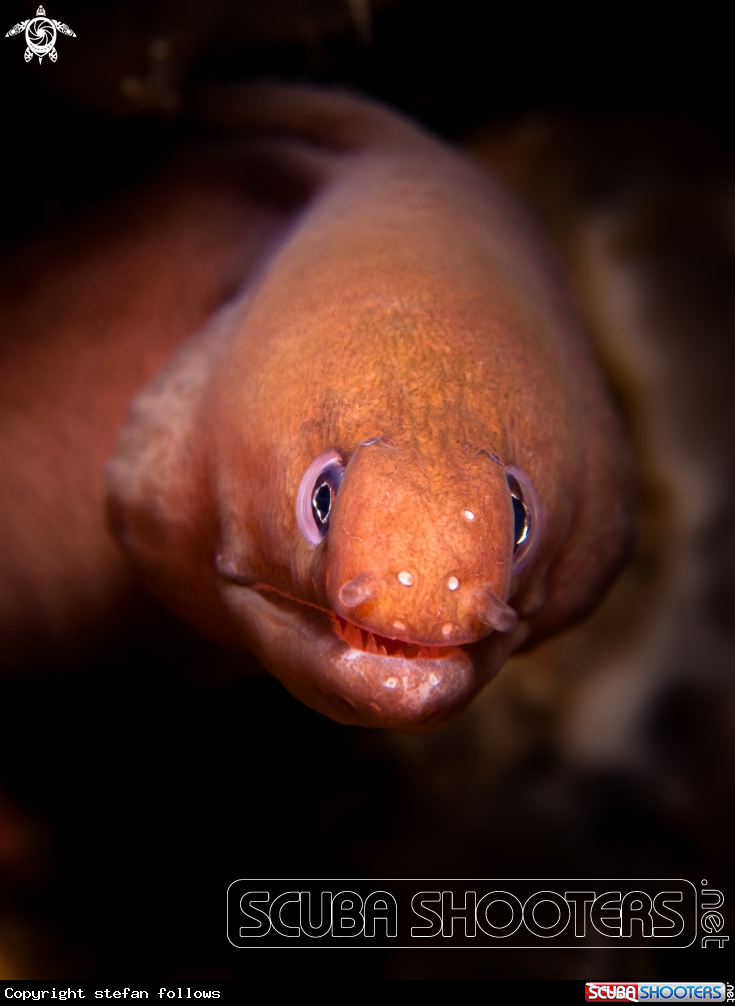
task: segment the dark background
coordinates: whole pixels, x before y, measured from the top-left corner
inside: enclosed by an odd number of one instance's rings
[[[373,16],[371,40],[360,39],[347,14],[347,0],[333,0],[345,13],[322,30],[316,0],[267,5],[274,10],[285,7],[282,23],[241,24],[235,12],[259,8],[248,0],[213,3],[142,4],[119,2],[105,5],[59,0],[51,16],[78,28],[76,41],[58,36],[59,63],[23,63],[23,35],[3,41],[2,76],[3,118],[6,135],[4,225],[14,230],[30,224],[44,198],[68,202],[92,198],[146,170],[180,127],[175,116],[122,99],[108,74],[145,76],[150,70],[146,47],[150,39],[169,34],[181,22],[191,26],[184,64],[173,75],[184,97],[191,82],[203,76],[226,79],[268,75],[352,85],[409,112],[443,135],[455,138],[486,122],[530,112],[563,111],[598,117],[645,114],[689,119],[731,136],[735,123],[727,18],[714,11],[654,13],[633,5],[578,13],[549,7],[532,10],[522,5],[492,5],[466,0],[394,0]],[[8,26],[35,13],[36,2],[14,0],[3,7]],[[196,11],[205,6],[214,13],[206,31],[197,24]],[[302,26],[314,21],[311,40]]]
[[[646,735],[658,753],[658,772],[567,765],[551,726],[551,707],[528,692],[505,690],[495,710],[507,726],[508,740],[483,748],[480,713],[424,741],[338,726],[300,705],[267,675],[228,680],[234,656],[204,642],[152,604],[145,608],[122,646],[118,640],[93,666],[42,669],[0,687],[0,780],[28,837],[22,851],[7,855],[0,890],[0,950],[28,977],[186,980],[270,974],[359,975],[364,978],[720,978],[724,961],[713,952],[529,952],[351,953],[278,956],[235,951],[225,940],[225,890],[235,877],[465,876],[470,877],[684,877],[724,888],[731,871],[731,733],[731,691],[720,681],[704,692],[678,679],[647,709]],[[406,111],[446,137],[459,140],[488,125],[501,131],[520,120],[562,121],[611,156],[625,143],[627,163],[637,161],[641,133],[681,137],[656,155],[687,166],[686,178],[730,171],[733,118],[730,30],[723,13],[614,7],[572,11],[437,0],[398,0],[374,14],[370,41],[343,10],[323,28],[318,6],[292,4],[276,27],[243,18],[248,3],[217,6],[203,29],[194,4],[140,6],[51,0],[46,12],[76,30],[78,39],[58,38],[59,64],[23,63],[23,38],[2,39],[3,186],[0,232],[9,249],[76,207],[135,183],[187,132],[186,96],[198,80],[270,75],[354,86]],[[122,101],[107,72],[148,79],[150,40],[187,25],[186,55],[148,102]],[[729,564],[715,586],[724,633],[730,632],[733,590]],[[661,780],[682,779],[697,798],[678,803],[658,798]],[[12,2],[2,8],[6,26],[33,15],[36,5]],[[731,519],[719,513],[715,544],[730,540]],[[588,180],[605,171],[598,153],[585,162]],[[718,340],[703,344],[717,368]],[[718,290],[731,282],[729,259]]]

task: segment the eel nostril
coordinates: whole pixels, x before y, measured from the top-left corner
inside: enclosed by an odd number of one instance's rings
[[[407,571],[400,571],[397,575],[398,580],[405,586],[412,586],[414,582],[414,575]]]
[[[366,571],[344,584],[340,589],[338,595],[340,602],[347,607],[354,608],[368,600],[372,599],[377,594],[375,578],[370,571]]]
[[[456,576],[450,576],[447,581],[447,586],[450,591],[455,591],[459,588],[460,582]]]
[[[511,631],[515,626],[518,620],[518,615],[514,609],[500,600],[492,591],[488,590],[478,606],[477,615],[485,624],[501,632]]]

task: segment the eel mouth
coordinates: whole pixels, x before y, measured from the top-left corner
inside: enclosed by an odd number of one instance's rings
[[[403,640],[382,636],[359,626],[330,611],[335,631],[351,648],[384,657],[410,659],[429,659],[434,660],[453,655],[463,647],[453,645],[442,647],[410,643]]]
[[[323,607],[296,599],[262,583],[240,584],[221,582],[221,598],[241,627],[243,644],[254,652],[264,666],[300,701],[333,719],[346,724],[397,729],[407,733],[425,733],[444,724],[465,708],[477,692],[495,675],[517,644],[516,633],[493,633],[474,643],[443,647],[425,646],[380,636],[359,627]]]

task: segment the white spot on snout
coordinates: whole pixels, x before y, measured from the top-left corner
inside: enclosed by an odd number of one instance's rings
[[[397,574],[399,580],[403,585],[408,586],[413,585],[414,581],[414,576],[410,572],[406,571],[402,571]]]
[[[475,519],[475,515],[472,511],[468,510],[464,510],[463,512],[463,516],[469,521],[471,521]]]
[[[398,630],[399,631],[404,631],[406,627],[405,624],[399,621],[395,621],[393,624],[394,629]]]
[[[456,591],[460,585],[457,576],[450,576],[447,581],[447,586],[450,591]]]
[[[398,682],[396,678],[391,677],[391,678],[386,679],[384,683],[386,688],[392,689],[397,688]]]
[[[445,623],[442,627],[441,632],[444,637],[448,637],[452,635],[454,631],[454,625],[451,623]]]

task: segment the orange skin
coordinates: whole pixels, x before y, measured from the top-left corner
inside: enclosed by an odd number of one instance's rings
[[[557,265],[534,226],[503,186],[416,127],[373,103],[311,89],[259,84],[203,100],[201,115],[239,137],[182,158],[140,189],[28,246],[6,263],[0,302],[0,520],[0,619],[5,669],[68,653],[114,625],[136,578],[184,619],[215,640],[250,650],[301,701],[342,722],[423,732],[450,720],[494,676],[511,653],[563,629],[593,608],[626,557],[630,539],[631,466],[625,442]],[[321,544],[306,541],[295,510],[306,468],[327,450],[346,465]],[[535,485],[540,507],[533,553],[514,573],[514,516],[506,469],[520,467]]]
[[[557,264],[521,208],[497,182],[412,125],[376,105],[345,96],[274,85],[257,85],[204,102],[203,115],[247,134],[276,133],[270,156],[310,179],[314,194],[275,253],[263,262],[241,295],[221,309],[137,398],[109,470],[108,497],[113,530],[152,592],[201,631],[225,643],[248,648],[300,700],[341,722],[424,732],[457,715],[520,645],[530,646],[581,618],[595,605],[626,557],[630,541],[631,465],[622,435]],[[300,483],[311,461],[329,450],[346,466],[321,543],[307,541],[295,513]],[[521,469],[534,483],[540,505],[533,552],[514,572],[514,515],[506,471],[511,465]]]
[[[280,234],[290,212],[252,197],[243,184],[240,153],[218,150],[180,156],[139,189],[75,217],[2,256],[0,274],[0,586],[0,665],[5,675],[38,664],[47,667],[87,658],[91,644],[118,628],[135,585],[135,573],[109,531],[105,510],[105,471],[135,393],[160,370],[184,339],[240,288],[266,244]]]

